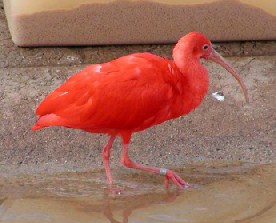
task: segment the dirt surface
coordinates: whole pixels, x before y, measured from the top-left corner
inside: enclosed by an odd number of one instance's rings
[[[218,43],[216,49],[228,59],[241,74],[249,90],[251,103],[246,105],[236,81],[225,71],[216,64],[206,63],[210,76],[211,83],[208,95],[199,108],[189,115],[163,124],[134,135],[131,146],[130,156],[139,163],[159,166],[182,167],[187,163],[213,159],[226,160],[242,160],[263,163],[276,161],[275,139],[276,119],[275,77],[276,63],[276,43],[273,41],[253,42]],[[96,168],[102,168],[101,150],[106,140],[106,136],[94,135],[76,130],[61,128],[50,128],[37,132],[32,132],[31,128],[36,119],[34,111],[39,102],[52,90],[64,81],[68,77],[88,64],[104,62],[129,53],[146,51],[170,58],[172,45],[148,45],[62,48],[18,48],[12,43],[4,15],[2,2],[0,1],[0,124],[0,175],[48,171],[67,171],[90,170]],[[117,140],[112,151],[111,167],[119,166],[120,149],[120,140]],[[227,99],[223,102],[215,101],[210,95],[213,91],[223,91]]]

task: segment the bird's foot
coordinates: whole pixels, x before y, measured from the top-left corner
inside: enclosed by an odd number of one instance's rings
[[[174,184],[180,188],[183,189],[185,187],[189,187],[189,184],[187,183],[179,176],[174,172],[170,170],[166,170],[165,177],[165,187],[168,188],[169,182],[171,180],[173,184]]]

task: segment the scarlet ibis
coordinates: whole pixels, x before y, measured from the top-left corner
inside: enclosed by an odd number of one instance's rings
[[[150,167],[138,164],[131,160],[128,155],[129,144],[132,134],[163,122],[186,114],[192,111],[200,104],[207,92],[208,86],[208,73],[206,69],[200,62],[201,58],[213,61],[221,65],[237,79],[243,91],[246,101],[248,101],[248,95],[246,87],[238,74],[212,47],[210,40],[202,34],[197,32],[191,32],[181,38],[173,49],[172,60],[167,59],[147,52],[130,54],[102,64],[94,64],[73,75],[64,83],[46,97],[36,109],[36,113],[39,117],[32,130],[36,130],[51,126],[60,126],[79,129],[93,133],[103,133],[109,135],[109,139],[102,151],[102,156],[108,183],[112,185],[112,179],[109,161],[111,147],[117,135],[122,138],[123,149],[120,163],[129,168],[134,168],[158,174],[165,176],[165,184],[167,188],[170,181],[182,189],[186,183],[175,172],[164,168]]]

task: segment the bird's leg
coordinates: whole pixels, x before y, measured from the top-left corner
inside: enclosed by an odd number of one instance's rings
[[[180,188],[183,188],[185,185],[186,184],[184,180],[183,180],[174,172],[170,170],[162,168],[150,167],[144,165],[138,164],[134,162],[129,158],[128,153],[128,143],[124,143],[123,146],[123,151],[121,159],[121,163],[125,166],[129,168],[133,168],[142,170],[158,174],[165,176],[165,187],[168,188],[169,180],[170,180],[176,185]]]
[[[105,146],[102,151],[102,156],[105,170],[107,178],[108,184],[111,185],[112,183],[112,179],[110,167],[109,162],[110,154],[110,150],[114,141],[116,137],[114,136],[110,136],[110,137],[107,144]]]

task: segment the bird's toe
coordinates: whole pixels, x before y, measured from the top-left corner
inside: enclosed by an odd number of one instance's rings
[[[179,176],[174,172],[170,170],[168,170],[166,174],[165,181],[165,187],[168,188],[169,182],[171,180],[173,184],[174,184],[180,188],[182,189],[187,183]]]

